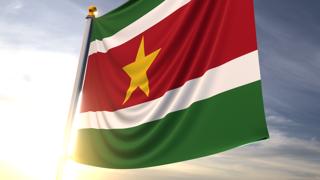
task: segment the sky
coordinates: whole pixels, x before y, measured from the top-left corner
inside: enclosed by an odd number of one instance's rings
[[[255,14],[264,100],[267,122],[270,134],[270,139],[206,157],[174,164],[135,170],[116,170],[92,167],[79,164],[69,161],[65,171],[65,179],[132,179],[268,179],[320,179],[320,73],[320,1],[316,0],[255,0]],[[122,4],[126,0],[93,0],[89,1],[67,0],[22,0],[0,1],[0,65],[0,179],[20,180],[49,179],[55,179],[56,164],[61,149],[64,126],[72,91],[85,22],[88,5],[95,4],[102,14]]]

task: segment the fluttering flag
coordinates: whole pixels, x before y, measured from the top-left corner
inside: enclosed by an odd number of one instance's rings
[[[77,140],[73,159],[81,163],[95,166],[111,168],[138,168],[147,167],[182,161],[209,155],[223,151],[248,143],[265,139],[269,137],[266,125],[263,105],[255,27],[254,21],[253,0],[132,0],[107,14],[93,20],[88,62],[83,89],[80,119]]]

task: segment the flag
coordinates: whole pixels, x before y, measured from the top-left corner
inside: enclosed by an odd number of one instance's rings
[[[263,105],[254,19],[253,0],[179,0],[175,1],[165,0],[132,0],[107,14],[93,20],[88,62],[83,89],[80,119],[77,140],[73,159],[81,163],[95,166],[111,168],[138,168],[147,167],[182,161],[209,155],[227,150],[248,143],[265,139],[269,137],[266,125]]]

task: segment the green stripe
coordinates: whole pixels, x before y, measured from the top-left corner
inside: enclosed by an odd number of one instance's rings
[[[164,1],[165,0],[131,0],[126,3],[118,8],[102,16],[95,19],[94,20],[92,26],[91,40],[90,41],[98,40],[102,40],[103,38],[111,36],[117,32],[135,21],[150,11]]]
[[[247,143],[264,139],[269,138],[265,120],[261,91],[261,83],[259,81],[231,90],[205,100],[197,102],[187,109],[171,113],[161,120],[147,123],[133,128],[108,130],[104,129],[82,129],[78,131],[78,140],[74,159],[79,162],[95,166],[113,168],[138,168],[159,165],[200,157],[227,150]]]

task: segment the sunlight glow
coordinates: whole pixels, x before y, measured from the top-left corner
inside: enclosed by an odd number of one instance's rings
[[[96,11],[94,13],[95,17],[98,17],[99,13],[100,12]]]
[[[23,175],[23,179],[34,179],[45,180],[55,179],[57,161],[62,151],[62,144],[65,122],[72,90],[73,83],[75,72],[77,65],[77,59],[74,55],[61,53],[40,51],[36,50],[10,51],[0,50],[1,57],[0,62],[0,79],[3,83],[0,87],[0,140],[1,144],[0,153],[0,167],[7,167],[17,172],[14,173]],[[13,177],[9,177],[8,173],[4,173],[0,172],[0,179],[16,179]]]

